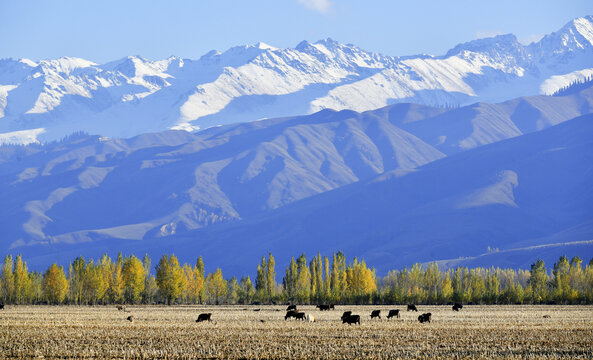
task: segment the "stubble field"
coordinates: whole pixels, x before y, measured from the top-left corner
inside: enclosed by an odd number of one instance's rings
[[[405,306],[336,306],[335,310],[321,312],[313,306],[301,306],[298,310],[315,315],[317,322],[311,323],[295,320],[284,321],[285,306],[128,306],[126,312],[118,311],[115,306],[80,307],[74,306],[9,306],[0,312],[0,358],[150,358],[173,359],[214,358],[270,358],[323,359],[470,358],[593,359],[593,306],[466,306],[459,312],[453,312],[450,306],[419,306],[419,312],[405,312]],[[340,316],[346,309],[362,316],[362,325],[341,324]],[[432,323],[419,324],[416,316],[425,312],[432,312]],[[195,323],[199,313],[212,312],[212,322]],[[384,319],[389,309],[401,309],[401,319]],[[370,320],[370,312],[376,309],[382,309],[382,320]],[[133,323],[125,320],[130,315],[134,316]]]

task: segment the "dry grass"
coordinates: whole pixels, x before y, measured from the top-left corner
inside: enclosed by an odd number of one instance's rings
[[[537,359],[578,358],[593,359],[593,306],[466,306],[458,313],[452,311],[450,306],[419,306],[419,313],[405,312],[405,306],[337,306],[336,310],[321,312],[312,306],[298,307],[302,311],[313,314],[319,322],[284,321],[284,306],[263,306],[259,307],[231,306],[128,307],[128,312],[118,311],[115,306],[99,307],[75,307],[9,306],[0,313],[0,358],[151,358],[174,359],[209,358],[295,358],[299,359],[322,358],[332,359],[377,358],[522,358]],[[343,325],[339,319],[343,310],[351,310],[363,318],[362,325]],[[402,319],[385,320],[389,308],[402,308]],[[213,322],[195,323],[196,316],[202,312],[213,312]],[[423,312],[432,312],[433,322],[429,324],[419,324],[416,317]],[[370,320],[370,311],[381,308],[383,320]],[[134,315],[133,323],[125,320],[130,315]]]

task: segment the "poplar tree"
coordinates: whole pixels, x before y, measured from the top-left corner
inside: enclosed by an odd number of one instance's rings
[[[71,264],[68,271],[69,293],[69,303],[82,304],[84,296],[84,281],[86,261],[82,256],[78,256]]]
[[[14,293],[13,298],[16,304],[22,304],[26,299],[27,292],[30,285],[28,271],[26,263],[22,259],[20,253],[16,258],[14,264],[13,277],[14,275]]]
[[[346,282],[346,258],[342,252],[338,252],[333,255],[332,267],[331,272],[331,292],[333,297],[336,301],[340,301],[345,292],[347,283]]]
[[[136,256],[132,255],[124,259],[122,268],[123,290],[123,297],[125,302],[134,304],[139,302],[145,287],[145,270],[141,261]]]
[[[310,301],[311,281],[311,274],[307,265],[307,260],[305,254],[302,254],[297,260],[297,279],[295,289],[295,293],[297,301],[301,303],[307,303]]]
[[[91,258],[85,268],[85,273],[83,285],[84,302],[94,304],[100,302],[103,298],[109,285],[107,280],[105,279],[103,271],[101,261],[95,264]]]
[[[255,295],[255,290],[253,286],[252,282],[249,276],[246,276],[241,278],[240,285],[239,298],[239,302],[243,304],[247,304],[251,303]]]
[[[275,259],[270,251],[268,258],[266,269],[266,287],[268,299],[272,299],[276,294],[276,282],[275,277],[276,279],[275,266]]]
[[[261,263],[258,265],[257,270],[256,282],[255,286],[256,292],[256,296],[261,302],[265,300],[268,292],[267,289],[268,282],[267,281],[267,263],[264,255],[262,257]]]
[[[68,292],[68,281],[64,272],[63,267],[59,266],[55,263],[48,268],[43,277],[43,290],[44,296],[47,301],[52,304],[60,304],[63,302],[65,297]]]
[[[12,302],[12,297],[14,293],[14,285],[13,264],[13,260],[12,255],[5,256],[3,266],[2,265],[1,277],[2,293],[3,303],[8,303]]]
[[[212,303],[219,304],[220,300],[226,295],[227,291],[227,281],[223,278],[222,271],[219,267],[215,272],[208,275],[206,279],[207,289],[207,293],[211,304]]]
[[[544,302],[547,298],[548,294],[548,277],[544,262],[540,258],[536,262],[531,265],[529,284],[530,296],[532,303],[536,303],[535,304]]]
[[[182,294],[183,276],[183,272],[180,266],[177,258],[172,254],[169,258],[167,255],[163,255],[156,267],[156,281],[160,295],[166,302],[166,304],[170,305]]]

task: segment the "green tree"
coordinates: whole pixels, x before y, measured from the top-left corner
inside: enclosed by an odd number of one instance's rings
[[[207,292],[210,303],[218,304],[223,299],[227,292],[227,281],[223,278],[222,271],[219,267],[215,272],[208,275],[206,279]]]
[[[43,277],[43,291],[45,299],[49,302],[53,304],[61,304],[65,297],[68,292],[68,281],[64,272],[63,267],[59,266],[55,263],[48,268]]]
[[[294,301],[296,297],[296,290],[298,274],[298,269],[297,264],[293,256],[288,266],[285,271],[285,275],[283,279],[283,283],[284,291],[285,296],[288,301]]]
[[[471,301],[475,303],[481,303],[484,297],[486,291],[486,287],[484,281],[483,275],[482,274],[483,272],[481,268],[470,269],[470,280]]]
[[[238,280],[233,276],[228,282],[227,286],[227,290],[226,301],[230,304],[237,304],[239,300],[240,288],[240,286]]]
[[[529,290],[531,302],[536,304],[541,303],[547,300],[548,294],[548,277],[544,262],[540,258],[536,262],[531,265],[530,275],[529,282]]]
[[[341,300],[345,293],[347,285],[346,276],[346,260],[345,256],[341,251],[333,255],[332,265],[331,272],[331,294],[334,300],[338,302]]]
[[[168,305],[172,304],[181,294],[183,289],[183,271],[179,264],[178,259],[172,254],[169,258],[167,255],[163,255],[159,261],[156,268],[156,282],[160,296],[165,300]]]
[[[500,294],[500,284],[497,270],[491,269],[489,274],[487,275],[486,286],[486,293],[485,295],[487,303],[494,304],[498,303],[498,299]]]
[[[585,290],[585,279],[582,267],[582,261],[580,257],[576,256],[571,259],[570,264],[570,269],[569,273],[570,281],[570,291],[569,300],[574,303],[579,300],[584,298]]]
[[[142,302],[146,304],[151,304],[154,300],[158,290],[155,277],[150,273],[151,265],[151,258],[146,253],[142,261],[144,272],[144,277],[145,281],[144,290],[142,296]]]
[[[267,279],[267,263],[264,255],[262,257],[261,263],[257,267],[257,272],[255,288],[256,290],[256,297],[262,301],[267,300],[267,295],[268,293],[267,288],[268,284]]]
[[[436,262],[432,262],[427,265],[424,275],[424,286],[426,293],[427,299],[426,297],[425,301],[432,304],[437,303],[438,297],[440,277],[440,272],[438,266]]]
[[[78,256],[72,263],[69,267],[68,275],[69,289],[70,294],[69,297],[69,302],[77,304],[82,304],[84,300],[84,280],[86,269],[86,261],[82,256]]]
[[[4,264],[3,262],[2,270],[0,275],[2,288],[2,295],[3,303],[11,303],[14,292],[15,291],[13,269],[13,260],[12,255],[7,255],[4,259]]]
[[[255,290],[253,285],[249,276],[245,276],[247,277],[242,277],[240,282],[239,301],[242,304],[248,304],[252,302],[255,296]]]

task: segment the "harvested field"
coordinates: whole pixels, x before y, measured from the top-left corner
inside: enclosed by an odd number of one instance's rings
[[[118,311],[115,306],[78,307],[74,306],[7,306],[0,314],[0,358],[120,358],[133,359],[150,358],[173,359],[212,358],[325,358],[329,359],[468,358],[593,359],[593,306],[464,306],[460,312],[451,311],[451,306],[419,306],[419,312],[405,312],[406,306],[336,306],[335,310],[321,312],[313,306],[298,306],[299,310],[314,315],[318,322],[312,323],[295,320],[284,320],[286,306],[127,306],[127,312]],[[361,326],[341,324],[340,317],[345,309],[362,316]],[[418,315],[426,312],[432,313],[432,322],[420,324],[417,320]],[[199,313],[212,313],[212,322],[195,323]],[[385,319],[389,309],[401,309],[401,319]],[[370,319],[370,312],[380,308],[382,320]],[[134,316],[134,322],[125,320],[130,315]]]

